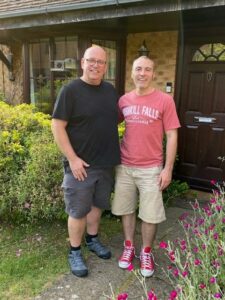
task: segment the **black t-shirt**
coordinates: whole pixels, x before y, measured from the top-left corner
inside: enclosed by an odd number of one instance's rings
[[[102,81],[100,85],[97,86],[88,84],[80,79],[76,79],[63,87],[58,95],[52,116],[53,118],[67,121],[68,123],[66,129],[70,142],[77,155],[93,167],[109,167],[114,166],[120,163],[120,156],[118,132],[117,123],[118,125],[118,110],[117,106],[118,96],[116,90],[110,83]]]

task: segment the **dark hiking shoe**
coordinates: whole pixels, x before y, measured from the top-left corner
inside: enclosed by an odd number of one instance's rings
[[[84,277],[88,275],[88,271],[87,266],[86,266],[81,253],[81,250],[76,250],[78,251],[71,251],[68,256],[69,264],[70,264],[71,272],[76,276],[80,277]]]
[[[97,238],[92,238],[92,241],[90,242],[86,242],[86,244],[89,250],[93,252],[99,257],[103,259],[107,259],[111,258],[111,253],[109,249],[106,246],[102,245],[98,238],[96,237]]]

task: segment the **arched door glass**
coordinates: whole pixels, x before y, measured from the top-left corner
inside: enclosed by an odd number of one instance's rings
[[[209,43],[211,44],[206,44],[201,46],[194,54],[192,60],[194,62],[217,61],[215,62],[224,61],[225,61],[225,45],[221,43]]]

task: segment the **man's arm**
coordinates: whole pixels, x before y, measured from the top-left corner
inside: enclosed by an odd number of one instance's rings
[[[166,156],[165,165],[160,175],[159,180],[160,190],[164,190],[170,183],[172,179],[172,173],[175,160],[176,156],[177,148],[177,129],[171,129],[173,130],[168,130],[166,133],[167,142],[166,145]]]
[[[69,138],[66,131],[67,121],[52,118],[52,130],[55,141],[61,151],[65,156],[68,159],[70,167],[75,178],[79,180],[79,181],[83,181],[87,175],[85,168],[89,166],[87,163],[77,156],[73,149],[69,140]]]

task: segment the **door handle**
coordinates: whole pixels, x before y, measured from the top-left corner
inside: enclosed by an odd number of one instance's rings
[[[216,122],[216,118],[212,117],[205,117],[199,116],[195,116],[194,118],[195,122],[204,123],[214,123]]]

